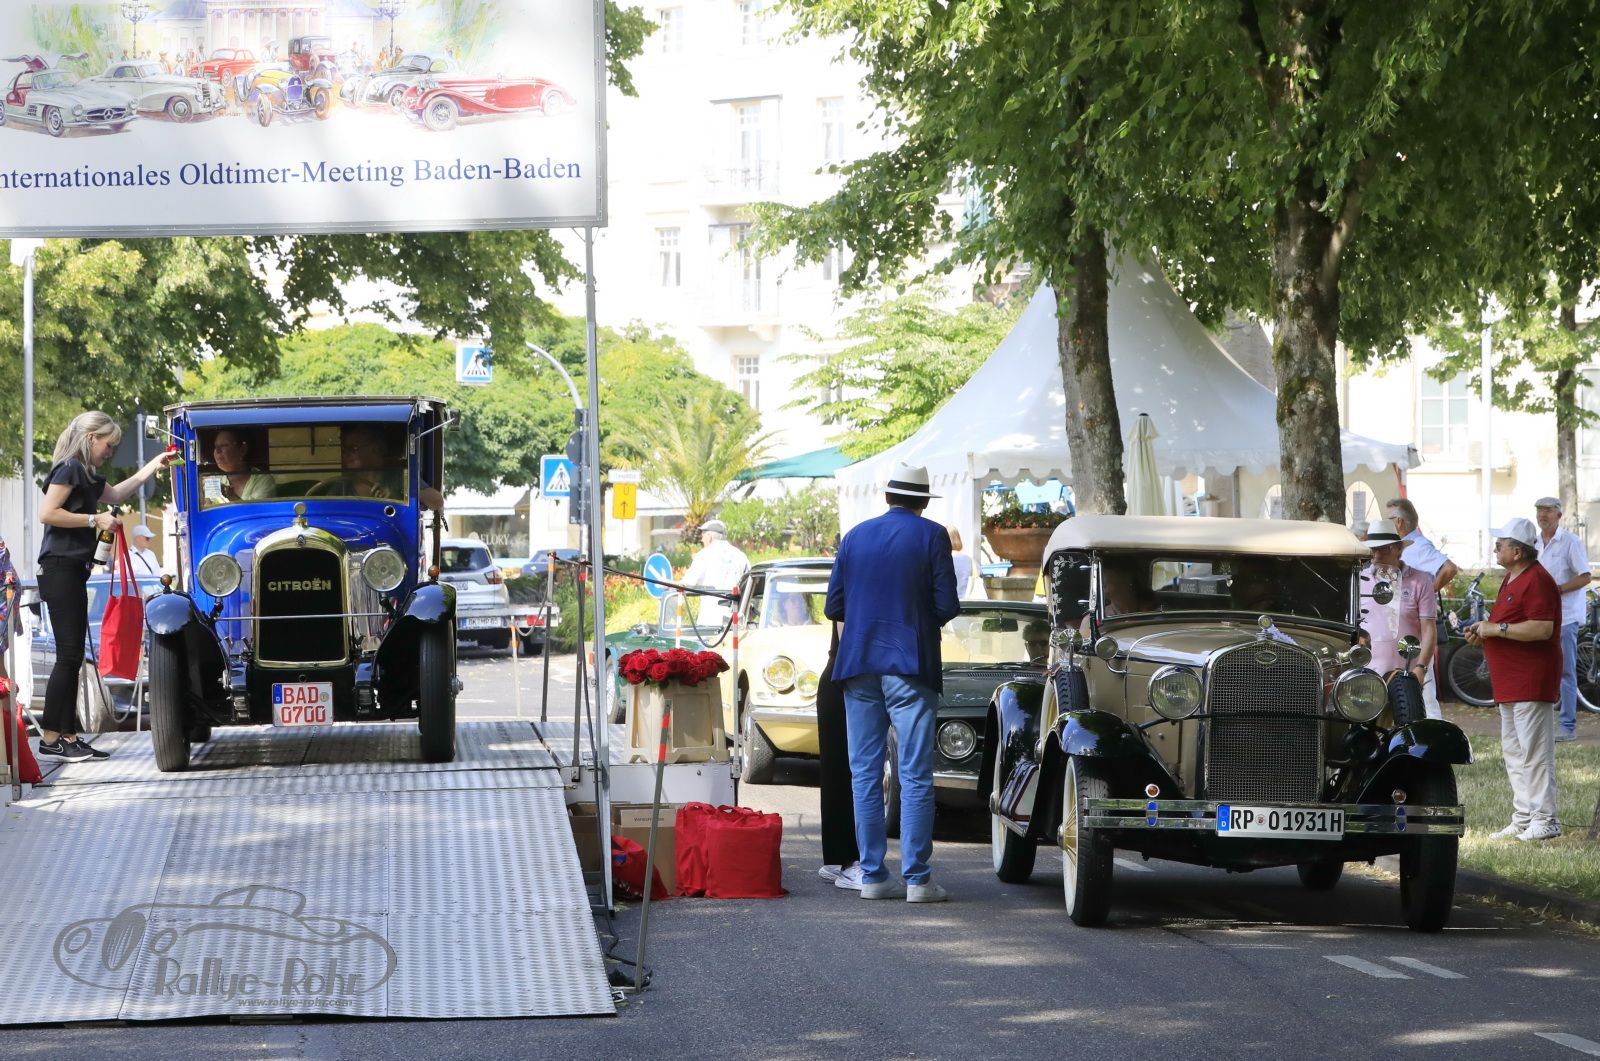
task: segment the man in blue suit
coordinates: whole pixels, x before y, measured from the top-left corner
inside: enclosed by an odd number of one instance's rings
[[[920,516],[932,495],[926,468],[899,463],[886,486],[887,513],[855,526],[842,540],[832,571],[825,608],[827,617],[843,623],[832,676],[844,690],[862,898],[938,902],[949,897],[943,887],[930,881],[934,795],[932,781],[937,708],[942,686],[940,628],[959,613],[950,541],[944,526]],[[897,737],[901,801],[901,878],[893,881],[883,863],[887,847],[883,802],[883,769],[888,729],[892,723]]]

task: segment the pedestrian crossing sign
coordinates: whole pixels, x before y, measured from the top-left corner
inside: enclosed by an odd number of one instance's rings
[[[549,498],[570,498],[572,491],[572,484],[575,473],[575,466],[565,455],[542,455],[540,479],[542,496]]]
[[[489,347],[481,342],[465,342],[457,344],[456,373],[457,382],[464,384],[483,385],[492,383],[493,371],[493,355]]]

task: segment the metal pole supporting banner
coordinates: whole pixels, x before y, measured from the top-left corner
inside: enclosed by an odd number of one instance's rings
[[[23,432],[22,475],[23,515],[22,548],[20,561],[14,556],[13,560],[24,577],[36,575],[35,549],[36,489],[34,459],[34,283],[36,251],[30,247],[24,260],[23,307]]]
[[[586,424],[585,471],[588,481],[588,548],[594,600],[594,664],[591,675],[594,681],[596,711],[601,710],[606,701],[603,688],[606,672],[603,529],[603,504],[600,471],[598,344],[594,266],[594,228],[585,228],[584,232],[588,415]],[[598,806],[598,828],[602,859],[602,902],[608,909],[612,904],[612,894],[609,771],[609,717],[602,717],[595,729],[595,770],[607,782],[599,787]]]

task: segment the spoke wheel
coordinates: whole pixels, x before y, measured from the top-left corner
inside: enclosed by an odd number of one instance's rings
[[[454,101],[445,98],[436,100],[427,105],[423,113],[424,123],[430,130],[439,131],[446,131],[455,127],[459,113],[459,109]]]
[[[994,771],[994,778],[991,788],[991,853],[993,869],[1000,880],[1007,883],[1024,883],[1030,879],[1036,861],[1038,846],[1036,841],[1020,836],[1010,829],[1003,818],[994,808],[998,806],[1006,780],[997,761]]]
[[[45,126],[50,135],[58,138],[64,135],[66,125],[59,109],[51,107],[45,112]]]
[[[1585,640],[1580,638],[1576,654],[1577,660],[1577,694],[1579,706],[1592,713],[1600,713],[1600,647],[1592,640]]]
[[[1108,798],[1110,787],[1094,765],[1076,755],[1068,759],[1062,791],[1061,843],[1063,858],[1063,883],[1065,906],[1074,923],[1087,927],[1103,925],[1109,915],[1113,849],[1099,830],[1083,824],[1083,808],[1088,800]]]
[[[169,100],[165,109],[168,117],[177,122],[186,122],[192,117],[193,109],[191,102],[183,97],[174,97]]]
[[[1450,657],[1447,668],[1447,679],[1458,700],[1471,706],[1484,707],[1492,706],[1494,702],[1486,660],[1481,645],[1463,644]]]

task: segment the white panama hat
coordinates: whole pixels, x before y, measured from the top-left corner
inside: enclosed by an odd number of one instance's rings
[[[925,467],[899,462],[895,466],[885,487],[885,493],[895,496],[916,499],[929,499],[941,496],[931,493],[929,487],[929,477]]]

